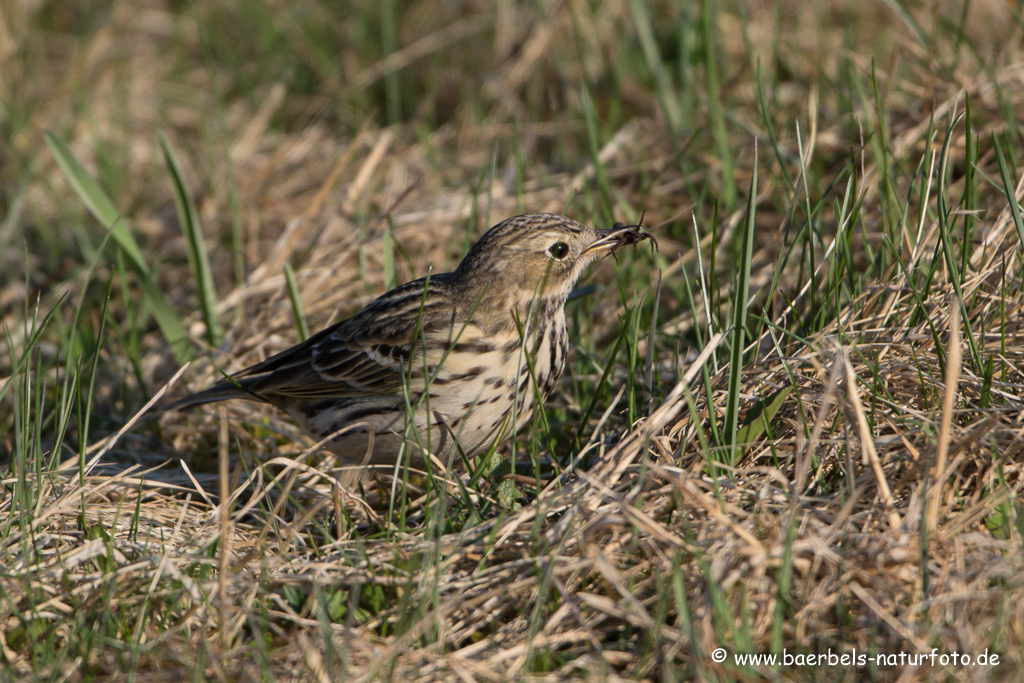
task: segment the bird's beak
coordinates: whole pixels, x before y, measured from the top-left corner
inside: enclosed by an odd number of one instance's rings
[[[582,253],[583,256],[600,254],[613,251],[616,247],[620,245],[620,237],[622,234],[636,229],[634,225],[626,227],[614,227],[610,229],[600,229],[596,230],[599,236],[597,240],[590,244]]]

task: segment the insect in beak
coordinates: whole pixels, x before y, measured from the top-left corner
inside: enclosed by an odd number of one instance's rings
[[[609,253],[613,254],[618,248],[630,245],[635,246],[645,240],[650,240],[657,251],[658,243],[655,237],[649,233],[642,232],[643,215],[637,225],[627,225],[617,221],[611,229],[605,229],[597,230],[599,238],[584,250],[583,255]]]

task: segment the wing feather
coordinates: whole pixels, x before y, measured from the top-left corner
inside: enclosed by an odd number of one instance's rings
[[[430,277],[429,285],[422,279],[408,283],[381,296],[353,317],[324,330],[305,341],[236,374],[233,379],[243,387],[242,395],[250,392],[271,403],[289,399],[365,398],[377,395],[393,395],[402,389],[402,373],[408,373],[414,338],[427,340],[427,359],[431,362],[433,339],[449,336],[444,333],[457,317],[457,303],[450,290],[447,274]],[[422,360],[413,363],[413,376],[422,379]],[[223,380],[208,391],[227,385],[238,391],[230,380]],[[425,285],[429,288],[424,300],[423,292]],[[417,340],[417,349],[423,344]]]

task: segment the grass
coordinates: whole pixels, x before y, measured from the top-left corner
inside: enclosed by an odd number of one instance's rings
[[[1021,8],[1018,3],[637,3],[356,3],[344,13],[330,3],[248,4],[199,0],[187,4],[21,3],[0,9],[0,323],[0,680],[313,679],[1018,680],[1024,665],[1022,249]],[[566,307],[574,348],[560,388],[514,446],[515,467],[488,461],[424,475],[402,470],[353,489],[281,413],[241,401],[181,414],[145,408],[263,358],[352,313],[393,284],[450,269],[490,224],[522,211],[556,211],[598,226],[645,219],[662,245],[599,262]],[[807,663],[811,655],[870,656],[849,664]],[[998,665],[951,662],[953,655],[999,655]],[[740,654],[776,656],[778,661],[739,661]]]

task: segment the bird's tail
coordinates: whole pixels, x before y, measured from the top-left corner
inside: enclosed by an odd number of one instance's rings
[[[264,401],[266,400],[252,390],[252,385],[257,378],[224,380],[207,389],[185,397],[166,407],[170,410],[178,410],[230,399],[238,398],[256,401]]]

